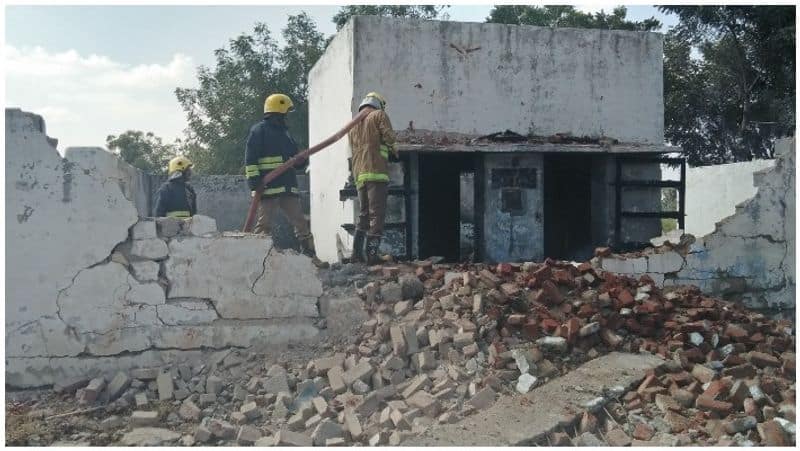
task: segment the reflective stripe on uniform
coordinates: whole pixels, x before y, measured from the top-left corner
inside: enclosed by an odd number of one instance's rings
[[[187,218],[191,216],[190,211],[171,211],[166,213],[167,218],[168,217],[181,218]]]
[[[263,157],[258,160],[258,165],[259,169],[265,170],[269,170],[274,169],[281,165],[283,162],[283,156],[272,156],[270,157]]]
[[[248,165],[246,166],[245,167],[245,174],[247,178],[248,178],[259,175],[260,171],[259,166],[257,165]]]
[[[358,186],[363,185],[363,183],[372,181],[387,182],[390,180],[388,174],[380,173],[375,173],[365,172],[358,175],[356,182]]]
[[[271,195],[283,193],[287,191],[285,187],[279,187],[275,188],[271,188],[265,189],[262,195],[267,196],[267,195]],[[291,193],[296,193],[294,194],[300,193],[298,189],[294,187],[293,186],[290,190]],[[251,191],[251,197],[255,197],[255,191]]]
[[[389,154],[389,150],[388,146],[384,145],[380,145],[380,153],[383,158],[388,160]]]

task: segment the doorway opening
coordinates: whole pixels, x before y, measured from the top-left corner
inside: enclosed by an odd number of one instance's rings
[[[556,259],[583,261],[591,258],[593,250],[591,231],[591,191],[592,159],[590,155],[563,154],[545,154],[544,159],[544,248],[545,256]]]
[[[475,154],[449,152],[445,153],[419,153],[419,186],[419,226],[418,253],[420,258],[435,256],[443,257],[447,262],[465,261],[472,258],[475,248],[475,176]]]

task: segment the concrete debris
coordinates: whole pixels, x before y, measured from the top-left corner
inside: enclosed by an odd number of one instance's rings
[[[423,262],[371,268],[368,282],[360,292],[370,316],[346,342],[303,362],[264,363],[256,354],[234,353],[192,366],[181,363],[163,368],[142,368],[116,374],[107,387],[103,378],[77,380],[57,387],[86,407],[106,403],[111,408],[136,407],[129,422],[135,431],[157,425],[185,432],[181,444],[291,446],[401,445],[425,429],[460,422],[492,408],[502,397],[515,396],[524,401],[531,392],[580,365],[612,351],[656,354],[665,360],[660,369],[641,375],[641,383],[628,392],[625,387],[607,387],[608,393],[582,393],[582,411],[568,423],[577,426],[549,436],[550,444],[593,446],[745,444],[794,444],[795,337],[790,322],[771,320],[730,303],[709,298],[693,287],[659,288],[647,277],[633,278],[599,270],[591,265],[549,260],[543,263],[484,265],[446,265]],[[129,425],[118,415],[98,429],[109,432]],[[179,435],[168,440],[152,439],[161,443],[178,442]],[[126,436],[129,443],[141,440],[138,435]],[[138,230],[145,241],[148,231]],[[581,394],[581,386],[569,387]]]

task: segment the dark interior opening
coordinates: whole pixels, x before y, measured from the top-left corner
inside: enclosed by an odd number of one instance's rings
[[[419,239],[418,243],[419,257],[423,259],[432,256],[444,257],[446,262],[454,262],[468,259],[474,248],[474,243],[464,243],[474,239],[474,168],[475,154],[449,152],[445,154],[435,153],[419,153]],[[472,190],[462,184],[473,183]]]
[[[547,154],[544,158],[544,251],[546,257],[582,261],[591,258],[593,251],[591,232],[591,156],[571,154]]]

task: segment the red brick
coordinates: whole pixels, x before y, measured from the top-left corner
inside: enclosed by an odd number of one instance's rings
[[[679,386],[682,387],[690,384],[693,380],[692,376],[686,371],[682,371],[678,373],[672,373],[668,375],[668,378]]]
[[[617,296],[619,302],[622,307],[629,307],[634,306],[635,302],[634,298],[628,290],[622,289]]]
[[[716,304],[716,301],[712,299],[704,299],[700,302],[700,306],[704,308],[714,308]]]
[[[744,328],[737,324],[728,324],[724,332],[724,336],[735,340],[740,341],[748,337],[749,334]]]
[[[635,428],[632,435],[634,439],[645,441],[649,441],[655,433],[655,431],[653,427],[645,423],[639,423]]]
[[[726,367],[732,367],[744,364],[746,363],[746,360],[738,354],[731,354],[722,360],[723,365]]]
[[[753,343],[760,343],[764,341],[764,336],[762,333],[758,332],[750,336],[750,341]]]
[[[558,322],[550,318],[546,318],[540,322],[540,327],[548,333],[552,333],[558,329],[560,325]]]
[[[633,410],[641,408],[643,405],[642,399],[636,398],[627,403],[626,404],[625,406],[627,410]]]
[[[564,300],[559,290],[553,282],[547,280],[542,283],[542,289],[541,289],[543,297],[541,303],[552,305],[560,304]]]
[[[739,379],[746,378],[744,379],[752,378],[756,376],[756,370],[751,364],[747,364],[740,365],[728,368],[724,368],[722,371],[723,376],[730,376],[734,378]]]
[[[673,397],[662,394],[655,394],[655,404],[661,411],[665,413],[670,410],[677,411],[681,411],[681,406]]]
[[[541,281],[543,281],[551,278],[552,274],[550,267],[546,266],[542,266],[542,267],[533,272],[532,275],[534,277]]]
[[[513,268],[511,264],[507,263],[499,263],[496,268],[496,273],[503,275],[507,275],[512,273],[513,272]]]
[[[649,387],[643,390],[640,394],[643,399],[648,402],[652,402],[656,395],[661,394],[665,394],[669,391],[666,387],[655,386]]]
[[[729,386],[722,380],[713,380],[703,393],[702,396],[708,397],[712,399],[723,399],[727,393]]]
[[[749,396],[749,390],[744,381],[742,380],[737,380],[732,386],[727,400],[733,404],[735,408],[740,409],[742,408],[744,400]]]
[[[592,266],[589,262],[582,262],[577,268],[577,269],[581,274],[586,273],[590,271],[592,271],[593,267]]]
[[[525,336],[529,338],[533,338],[538,337],[539,333],[539,328],[538,324],[535,319],[528,319],[522,327],[523,332]]]
[[[644,391],[644,390],[657,384],[656,376],[653,374],[649,374],[651,375],[646,376],[644,380],[642,381],[637,389],[637,393],[641,395]]]
[[[651,300],[646,300],[640,305],[636,307],[636,312],[643,314],[652,314],[660,312],[662,308],[661,304],[655,301]]]
[[[720,417],[724,417],[728,415],[732,412],[733,408],[732,404],[728,402],[720,401],[701,395],[696,398],[695,407],[702,410],[711,411],[718,414]]]
[[[595,314],[597,309],[593,308],[590,304],[582,304],[579,309],[576,315],[582,318],[587,318]]]
[[[507,317],[507,324],[515,326],[518,326],[524,324],[527,318],[526,315],[522,314],[512,314]]]
[[[607,247],[597,247],[594,252],[595,257],[606,257],[611,255],[611,248]]]
[[[503,283],[500,287],[501,291],[507,296],[510,297],[514,297],[518,295],[520,291],[520,288],[514,283]]]
[[[682,353],[690,362],[697,363],[701,363],[705,362],[705,356],[702,351],[698,348],[693,348],[686,350]]]
[[[633,400],[638,398],[640,396],[634,391],[630,391],[623,396],[623,401],[625,402],[629,402]]]
[[[693,377],[702,383],[707,383],[712,381],[716,375],[715,371],[703,365],[699,364],[695,364],[693,368],[691,373]]]
[[[780,367],[781,363],[779,359],[769,354],[763,353],[761,352],[751,351],[748,355],[747,359],[752,363],[760,368],[769,367]]]
[[[790,444],[786,438],[786,435],[783,429],[778,422],[771,420],[757,425],[757,430],[760,437],[762,445],[769,446],[789,446]]]
[[[664,420],[670,427],[671,432],[676,433],[682,432],[688,429],[689,425],[689,420],[685,417],[679,414],[672,411],[668,411],[664,416]]]
[[[566,324],[567,334],[567,340],[572,343],[578,338],[579,330],[580,332],[581,324],[577,318],[573,317],[568,320]]]
[[[757,417],[759,416],[759,407],[753,398],[748,397],[744,399],[743,404],[743,410],[746,415]]]

